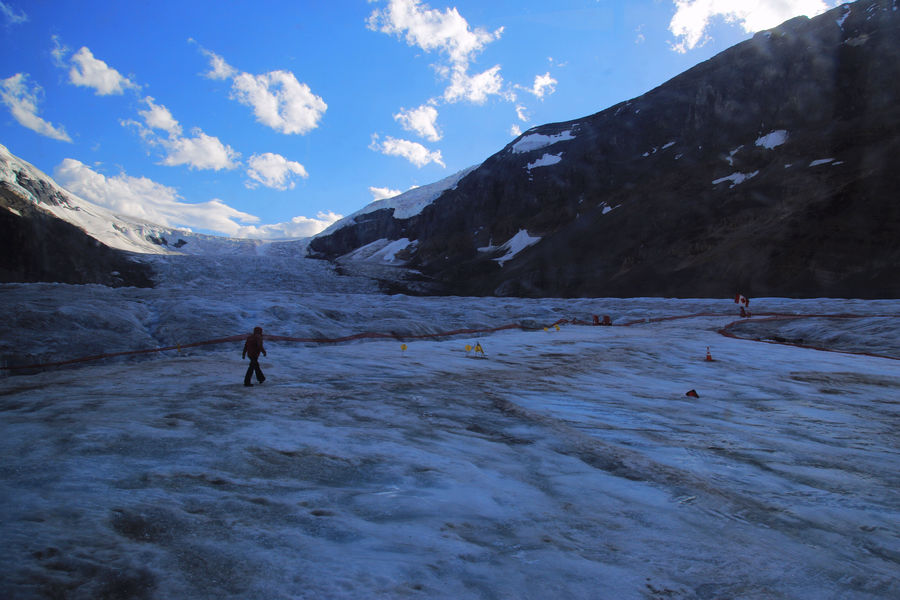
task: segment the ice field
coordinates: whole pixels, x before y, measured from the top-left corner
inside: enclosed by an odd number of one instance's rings
[[[730,330],[744,339],[724,338],[717,330],[739,318],[732,300],[436,298],[384,296],[363,276],[338,276],[328,263],[275,257],[153,258],[161,272],[159,287],[147,290],[41,284],[0,284],[0,352],[6,364],[55,361],[111,352],[180,344],[244,333],[259,325],[274,335],[335,337],[366,331],[395,333],[398,339],[322,344],[267,341],[266,384],[244,389],[240,342],[97,362],[0,377],[0,598],[301,598],[886,599],[900,595],[900,301],[751,299],[754,312],[855,316],[769,321],[756,317]],[[525,322],[530,329],[426,339],[410,336]],[[542,326],[564,318],[590,321],[593,314],[611,316],[616,327]],[[880,356],[823,351],[751,340],[776,339]],[[620,326],[628,321],[699,314],[704,316]],[[464,348],[478,341],[487,353],[483,360]]]

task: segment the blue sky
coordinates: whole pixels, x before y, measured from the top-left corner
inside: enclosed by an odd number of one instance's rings
[[[227,1],[103,1],[0,0],[0,143],[86,199],[126,215],[201,232],[263,238],[304,237],[382,197],[433,182],[484,160],[532,126],[580,118],[641,94],[732,45],[798,14],[814,15],[839,4],[831,0],[555,0],[452,0]]]

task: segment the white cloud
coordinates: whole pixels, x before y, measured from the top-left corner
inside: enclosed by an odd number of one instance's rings
[[[342,215],[330,212],[319,212],[315,218],[300,216],[294,217],[290,222],[257,226],[252,225],[239,227],[233,236],[244,238],[267,239],[305,238],[315,235],[343,217]]]
[[[451,83],[445,90],[443,97],[446,102],[456,102],[462,100],[467,100],[476,104],[483,104],[490,95],[500,95],[509,100],[513,100],[514,96],[507,92],[502,92],[503,80],[499,73],[501,65],[497,65],[481,73],[470,77],[464,70],[454,69],[450,77]]]
[[[420,136],[430,141],[434,142],[439,141],[442,137],[436,126],[436,122],[438,114],[437,110],[433,106],[427,105],[422,105],[417,108],[407,111],[402,108],[400,113],[394,115],[394,119],[400,123],[405,130],[416,133]]]
[[[73,159],[64,159],[54,172],[55,179],[67,189],[88,200],[120,214],[165,226],[198,228],[234,235],[241,229],[240,223],[251,223],[259,221],[258,217],[234,209],[217,199],[198,204],[184,202],[173,188],[155,182],[145,177],[134,177],[124,174],[108,177]]]
[[[23,126],[47,137],[62,141],[71,142],[72,140],[62,127],[56,127],[37,115],[38,110],[39,98],[43,90],[39,85],[28,86],[27,74],[19,73],[6,79],[0,80],[0,99],[10,110],[13,117]]]
[[[2,2],[0,2],[0,14],[2,14],[8,24],[15,25],[21,24],[27,22],[28,18],[27,14],[23,11],[16,12],[14,8],[9,6]]]
[[[544,95],[555,93],[555,87],[558,82],[557,80],[550,76],[549,72],[542,75],[536,75],[533,84],[530,88],[519,85],[514,86],[518,89],[523,90],[531,94],[540,99],[543,99]]]
[[[549,71],[543,75],[537,75],[535,78],[531,93],[538,98],[543,98],[545,94],[551,94],[555,92],[555,85],[559,82],[550,76]]]
[[[326,111],[327,105],[322,98],[314,94],[306,83],[300,83],[292,73],[279,70],[256,76],[246,73],[241,73],[234,77],[232,91],[233,97],[243,104],[252,107],[258,121],[284,134],[305,134],[318,126],[318,122]]]
[[[109,66],[103,61],[95,58],[87,47],[82,47],[72,58],[72,66],[69,72],[70,82],[75,85],[94,88],[97,95],[122,94],[125,89],[139,89],[137,85]]]
[[[557,68],[564,68],[568,66],[568,61],[560,62],[556,61],[553,57],[548,57],[548,59],[547,59],[551,66],[553,66]]]
[[[307,178],[308,174],[303,165],[297,162],[288,160],[283,156],[272,153],[264,153],[260,155],[253,155],[248,161],[247,175],[252,179],[246,185],[251,189],[261,184],[267,187],[280,190],[292,189],[296,186],[293,180],[294,175]]]
[[[65,159],[55,170],[54,177],[64,187],[88,200],[120,214],[163,226],[210,230],[234,237],[269,239],[308,237],[322,231],[343,216],[330,212],[321,212],[314,218],[298,216],[285,223],[258,225],[259,217],[239,211],[216,199],[201,203],[185,203],[175,189],[155,182],[145,177],[134,177],[122,174],[110,178],[73,159]]]
[[[154,97],[146,96],[143,101],[148,105],[148,110],[139,111],[139,115],[143,117],[147,126],[152,129],[159,129],[165,131],[171,135],[177,136],[181,134],[182,130],[180,125],[165,106],[154,104]]]
[[[182,136],[182,127],[165,106],[156,104],[153,97],[147,96],[142,100],[149,108],[137,112],[144,120],[143,124],[133,120],[122,120],[121,125],[135,127],[143,139],[152,146],[162,148],[166,154],[160,163],[167,166],[187,165],[191,169],[211,170],[233,169],[239,166],[240,153],[214,136],[210,136],[197,127],[191,131],[191,137]],[[168,137],[157,135],[157,129],[166,132]]]
[[[201,48],[201,52],[209,58],[211,69],[203,75],[210,79],[223,80],[233,78],[239,72],[232,67],[220,56],[208,50]]]
[[[522,131],[519,125],[517,124],[513,124],[510,128],[510,133],[513,137],[517,137],[521,135]]]
[[[231,66],[220,56],[201,47],[201,51],[210,59],[210,70],[204,76],[213,79],[232,79],[231,97],[243,104],[252,108],[257,120],[268,127],[285,134],[305,134],[317,127],[320,120],[327,109],[327,105],[323,99],[313,93],[308,85],[297,80],[294,74],[288,71],[278,70],[258,75],[239,71]]]
[[[54,47],[51,53],[55,65],[61,68],[65,68],[66,66],[64,60],[70,50],[70,49],[61,43],[58,35],[52,35],[51,38],[54,43]]]
[[[677,10],[669,25],[669,31],[675,35],[677,42],[672,49],[682,53],[704,44],[709,38],[706,32],[712,20],[717,17],[721,18],[726,22],[740,25],[745,32],[754,32],[773,27],[797,15],[815,16],[836,5],[836,2],[827,3],[821,0],[673,0]]]
[[[369,186],[369,190],[373,197],[373,201],[377,201],[394,197],[402,193],[400,190],[396,190],[388,188],[370,187]]]
[[[424,146],[418,143],[407,140],[394,138],[390,136],[386,137],[383,142],[378,142],[378,136],[374,134],[370,149],[380,152],[385,155],[398,156],[406,159],[413,164],[420,168],[423,166],[433,162],[445,167],[440,150],[430,151]]]
[[[192,132],[192,137],[184,137],[172,136],[168,139],[160,139],[156,142],[167,150],[167,155],[163,160],[162,164],[169,166],[187,165],[192,169],[211,169],[216,170],[236,168],[239,164],[240,154],[217,138],[206,134],[196,127]]]
[[[529,118],[526,107],[523,105],[516,105],[516,113],[519,120],[523,122],[528,122]]]
[[[405,38],[408,45],[418,47],[426,51],[438,50],[446,55],[451,64],[466,67],[472,59],[473,55],[483,50],[487,44],[499,38],[502,32],[502,28],[492,33],[480,28],[472,30],[465,19],[459,14],[456,8],[450,8],[442,12],[421,4],[418,0],[389,0],[386,9],[373,11],[368,20],[369,29]]]
[[[503,83],[499,65],[473,76],[468,75],[468,68],[474,57],[490,43],[500,38],[503,28],[490,32],[480,28],[472,29],[456,8],[449,8],[442,12],[421,4],[418,0],[389,0],[387,8],[374,10],[368,20],[368,28],[404,39],[408,45],[417,47],[427,52],[436,51],[443,55],[447,63],[435,66],[437,73],[451,82],[442,95],[445,102],[465,100],[476,103],[483,103],[489,95],[510,95],[502,92]]]
[[[634,44],[641,44],[645,42],[646,38],[643,32],[645,25],[641,24],[641,25],[637,27],[634,31],[636,35]]]

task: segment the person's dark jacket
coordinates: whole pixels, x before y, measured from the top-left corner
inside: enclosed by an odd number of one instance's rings
[[[260,354],[267,355],[263,345],[263,339],[261,329],[256,328],[253,334],[250,335],[245,342],[242,354],[242,359],[249,355],[251,359],[257,360]]]

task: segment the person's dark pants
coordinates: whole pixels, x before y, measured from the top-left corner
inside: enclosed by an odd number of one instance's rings
[[[250,363],[246,372],[244,381],[244,385],[251,385],[251,378],[254,371],[258,382],[261,383],[266,379],[262,372],[257,358],[250,357]]]

